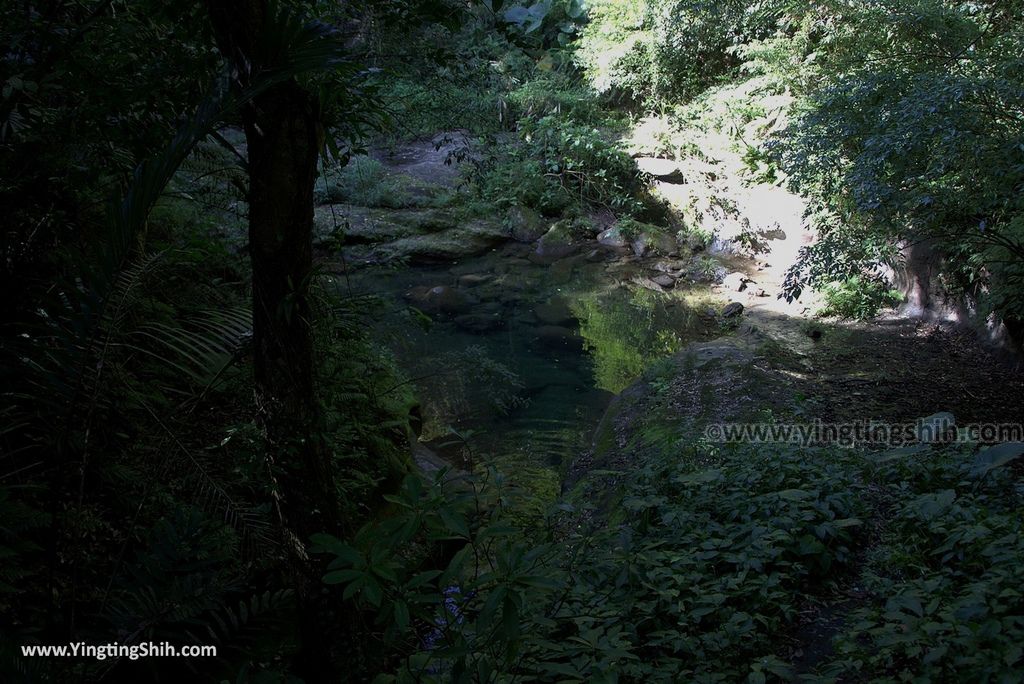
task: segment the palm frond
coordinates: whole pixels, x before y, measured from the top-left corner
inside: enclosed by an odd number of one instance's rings
[[[237,66],[246,66],[248,71],[237,74],[243,86],[237,97],[237,104],[241,106],[273,86],[304,74],[337,70],[356,71],[357,65],[349,58],[342,34],[333,27],[318,21],[310,21],[298,8],[290,7],[285,3],[271,2],[253,46],[252,54],[245,55]]]
[[[153,322],[144,324],[130,335],[131,341],[125,345],[132,349],[144,353],[173,370],[181,373],[203,392],[213,387],[222,377],[224,372],[237,359],[251,337],[251,314],[248,309],[239,308],[225,311],[208,311],[179,325],[171,325]]]

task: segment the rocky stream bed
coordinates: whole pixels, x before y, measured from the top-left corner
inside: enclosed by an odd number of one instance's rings
[[[969,334],[893,315],[869,323],[810,322],[811,302],[788,303],[778,296],[782,278],[801,246],[815,237],[803,227],[800,199],[773,185],[754,186],[739,201],[721,202],[722,193],[738,193],[727,162],[710,169],[643,157],[636,161],[649,175],[655,191],[671,202],[682,202],[713,238],[707,246],[666,230],[624,231],[611,214],[596,212],[583,232],[573,222],[519,207],[489,215],[468,215],[444,199],[456,193],[459,176],[448,160],[461,141],[449,134],[375,154],[393,183],[409,190],[411,208],[368,207],[326,201],[316,210],[323,262],[349,294],[374,294],[382,301],[378,325],[416,388],[421,404],[420,443],[415,451],[422,467],[437,467],[436,455],[459,468],[499,467],[545,502],[597,462],[624,458],[611,444],[626,444],[635,421],[628,418],[652,391],[652,380],[678,389],[665,419],[678,425],[679,439],[697,439],[701,424],[757,415],[830,420],[908,420],[957,406],[966,419],[1019,419],[1020,381],[1006,379],[1001,361],[979,347]],[[757,249],[737,249],[739,233],[758,237]],[[708,352],[715,364],[691,363]],[[971,365],[956,362],[967,354],[977,357]],[[646,370],[665,359],[653,376]]]

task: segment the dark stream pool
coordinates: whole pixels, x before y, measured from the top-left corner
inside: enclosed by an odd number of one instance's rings
[[[675,352],[693,338],[704,336],[715,323],[707,314],[707,290],[697,288],[658,292],[632,281],[651,267],[604,252],[592,252],[546,264],[532,262],[523,246],[511,244],[486,255],[454,264],[393,269],[372,266],[356,270],[350,277],[352,291],[377,293],[385,301],[377,332],[389,342],[405,372],[415,381],[423,417],[422,442],[455,465],[472,470],[490,464],[544,500],[558,493],[563,465],[589,446],[590,437],[611,397],[629,385],[652,361]]]

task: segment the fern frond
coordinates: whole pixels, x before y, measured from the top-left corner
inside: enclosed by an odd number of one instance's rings
[[[232,310],[206,312],[177,326],[153,322],[142,325],[131,334],[132,343],[124,344],[127,348],[144,353],[174,370],[183,374],[204,392],[213,387],[227,369],[236,359],[251,337],[251,314],[246,308]]]
[[[205,625],[208,638],[195,643],[204,643],[209,640],[221,644],[234,642],[236,646],[243,640],[247,632],[252,632],[263,627],[266,620],[275,618],[275,614],[290,606],[293,593],[288,588],[274,591],[268,591],[240,600],[236,607],[224,606],[221,610],[213,612],[209,615]]]
[[[154,421],[163,431],[174,448],[167,451],[167,455],[175,454],[179,456],[178,462],[183,470],[182,483],[191,494],[191,503],[208,514],[220,516],[224,523],[235,530],[241,539],[243,552],[273,549],[277,544],[272,524],[261,509],[242,505],[218,480],[204,463],[182,443],[150,407],[145,406]]]
[[[109,296],[110,304],[107,308],[105,325],[109,331],[117,330],[123,325],[132,308],[138,301],[145,279],[154,273],[158,265],[162,262],[166,252],[163,251],[148,255],[141,255],[133,260],[117,273]]]

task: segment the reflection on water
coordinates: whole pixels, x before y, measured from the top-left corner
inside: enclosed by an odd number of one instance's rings
[[[505,251],[443,268],[413,268],[397,271],[367,269],[352,277],[355,290],[375,292],[386,300],[389,313],[381,316],[379,334],[390,341],[402,367],[416,384],[425,426],[420,440],[460,467],[496,466],[537,499],[549,501],[558,493],[560,467],[589,446],[589,438],[612,394],[621,391],[653,361],[676,351],[689,341],[702,335],[701,326],[708,324],[687,304],[686,293],[661,294],[624,281],[633,274],[616,263],[578,257],[548,266],[536,264]],[[419,324],[423,316],[409,314],[410,306],[422,311],[433,320],[428,327]]]
[[[681,349],[700,321],[696,313],[679,299],[638,287],[620,287],[609,291],[594,292],[580,296],[574,303],[574,309],[580,322],[579,331],[584,340],[584,347],[592,358],[595,386],[613,393],[619,393],[635,380],[651,362],[669,355]]]

